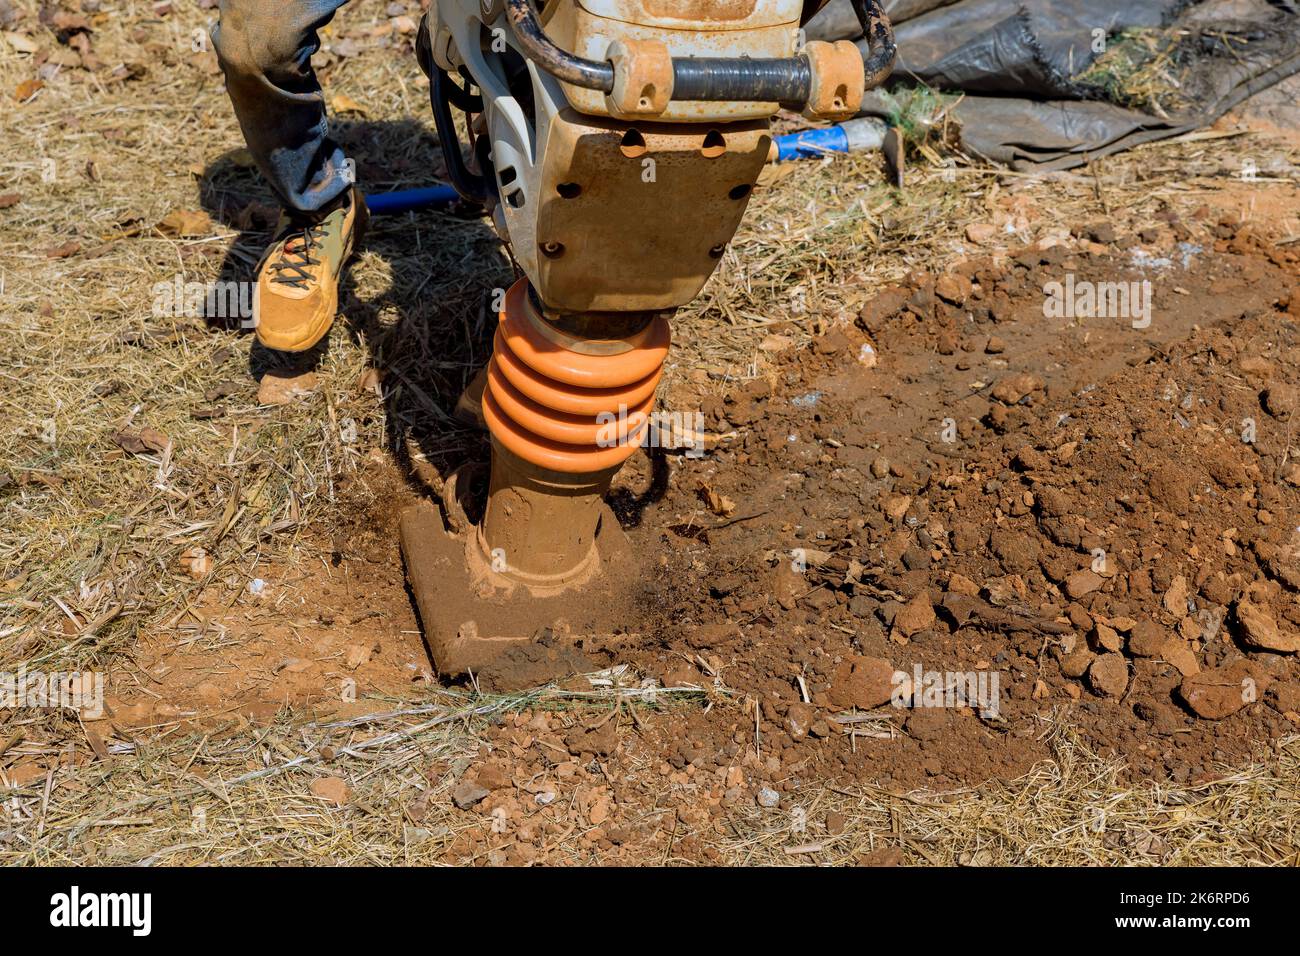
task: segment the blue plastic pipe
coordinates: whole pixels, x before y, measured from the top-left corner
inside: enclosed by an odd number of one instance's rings
[[[431,187],[370,195],[366,197],[366,205],[372,215],[391,215],[419,209],[449,205],[457,200],[457,192],[450,186],[440,185]]]
[[[869,117],[863,117],[827,127],[807,130],[774,138],[776,152],[775,161],[782,162],[798,159],[818,158],[829,153],[848,153],[882,148],[887,127],[883,121]]]

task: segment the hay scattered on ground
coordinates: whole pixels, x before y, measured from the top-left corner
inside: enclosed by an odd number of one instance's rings
[[[7,146],[0,161],[0,193],[21,196],[0,218],[0,671],[128,668],[137,636],[191,627],[188,610],[204,591],[232,602],[266,563],[316,562],[338,517],[338,483],[378,454],[409,464],[412,447],[436,469],[462,458],[481,441],[449,418],[456,394],[486,357],[490,292],[511,280],[513,268],[483,220],[432,212],[378,222],[347,286],[343,320],[316,362],[318,390],[289,408],[259,406],[254,378],[276,359],[251,348],[248,334],[194,317],[155,315],[156,283],[247,277],[267,236],[270,196],[237,148],[241,140],[210,53],[191,51],[192,33],[212,14],[186,7],[159,18],[143,3],[126,3],[93,28],[101,70],[62,67],[19,103],[14,91],[35,77],[31,54],[0,51],[0,121]],[[434,787],[432,818],[412,825],[403,807],[430,784],[416,771],[421,763],[472,754],[482,724],[521,702],[432,691],[417,702],[395,701],[387,714],[327,727],[288,712],[270,726],[140,739],[90,763],[83,728],[65,713],[0,713],[0,772],[18,758],[81,756],[5,797],[0,852],[5,862],[434,862],[463,823]],[[775,169],[703,295],[677,318],[668,387],[689,378],[718,391],[765,371],[761,344],[776,324],[798,345],[855,313],[881,284],[971,251],[964,226],[993,221],[1022,242],[1047,228],[1114,215],[1140,220],[1166,202],[1186,211],[1231,177],[1232,143],[1189,139],[1110,159],[1082,173],[1036,177],[985,169],[956,156],[915,166],[903,193],[887,186],[877,156],[834,158]],[[1061,732],[1056,761],[1022,780],[940,798],[821,788],[799,794],[810,821],[839,806],[851,826],[819,851],[789,854],[788,818],[738,812],[713,839],[730,862],[840,862],[893,840],[909,862],[1282,862],[1295,828],[1296,745],[1288,743],[1272,761],[1191,790],[1131,789]],[[337,124],[370,189],[425,186],[438,169],[424,83],[411,56],[377,46],[349,56],[325,53],[327,93],[361,106]],[[326,45],[381,27],[385,3],[359,0],[345,9]],[[349,810],[330,809],[307,790],[311,778],[341,773],[359,795]],[[179,556],[198,546],[213,556],[212,572],[197,582],[179,569]],[[1128,832],[1164,840],[1161,855],[1127,845]],[[1023,227],[1013,210],[1028,205],[1048,213]],[[585,852],[575,837],[556,852],[575,860]],[[1088,829],[1097,807],[1109,810],[1106,829]],[[349,741],[328,761],[319,748],[341,737]],[[39,42],[65,55],[48,31]],[[169,216],[198,215],[192,229]]]
[[[1075,78],[1078,83],[1095,89],[1100,96],[1116,104],[1150,112],[1165,117],[1189,105],[1182,91],[1186,70],[1180,63],[1181,42],[1187,31],[1135,28],[1123,31],[1108,41],[1105,51]]]
[[[450,793],[481,750],[476,731],[505,715],[536,708],[601,707],[621,695],[627,707],[645,707],[643,691],[598,690],[576,696],[548,687],[524,695],[480,696],[440,690],[375,714],[338,721],[304,723],[287,713],[265,728],[240,724],[204,733],[119,745],[110,759],[78,767],[61,767],[9,794],[0,839],[0,864],[208,864],[437,864],[461,832],[481,825],[479,815],[455,809]],[[1211,865],[1296,864],[1295,832],[1300,824],[1300,737],[1280,742],[1272,758],[1195,786],[1124,786],[1116,763],[1091,754],[1062,724],[1049,727],[1056,757],[1019,779],[940,795],[814,785],[784,796],[778,808],[740,807],[713,823],[674,822],[678,842],[694,835],[718,851],[722,862],[738,865],[830,865],[860,862],[947,865]],[[596,862],[599,851],[583,841],[585,825],[552,848],[539,862]],[[655,706],[699,706],[700,692],[658,690]],[[314,781],[343,781],[351,793],[344,807],[312,789]],[[537,823],[564,819],[564,807],[538,808]]]
[[[794,795],[792,805],[803,808],[807,829],[797,833],[790,817],[747,811],[736,835],[721,847],[729,860],[743,865],[775,865],[792,862],[826,865],[860,862],[955,866],[1206,866],[1295,865],[1300,856],[1294,835],[1299,821],[1300,736],[1280,742],[1275,753],[1244,768],[1224,768],[1222,777],[1196,786],[1122,784],[1119,764],[1092,753],[1062,725],[1052,730],[1054,757],[1021,778],[943,794],[923,792],[896,794],[879,789],[810,787]],[[826,815],[839,814],[843,832],[828,833]]]

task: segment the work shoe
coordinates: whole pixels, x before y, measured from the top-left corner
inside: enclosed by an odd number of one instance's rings
[[[368,218],[367,209],[359,191],[353,188],[318,221],[294,220],[282,214],[275,239],[258,264],[253,309],[257,338],[266,348],[289,352],[305,351],[318,343],[328,331],[337,312],[339,280],[344,266],[363,234]]]

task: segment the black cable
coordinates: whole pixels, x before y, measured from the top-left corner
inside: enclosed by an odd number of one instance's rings
[[[477,204],[484,204],[490,193],[488,181],[482,176],[472,173],[465,162],[450,109],[448,87],[454,86],[444,71],[434,64],[430,77],[430,98],[439,140],[447,170],[448,180],[463,200]]]

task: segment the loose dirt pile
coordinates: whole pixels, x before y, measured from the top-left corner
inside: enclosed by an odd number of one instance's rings
[[[1082,237],[1022,251],[1004,265],[973,259],[946,277],[918,275],[869,304],[855,326],[822,338],[811,353],[789,353],[768,382],[755,382],[711,409],[716,428],[746,430],[739,448],[718,453],[701,477],[713,494],[748,503],[742,520],[707,518],[690,530],[674,524],[666,537],[675,552],[648,604],[672,607],[661,667],[686,657],[701,660],[731,685],[759,695],[768,748],[793,761],[810,752],[871,778],[953,785],[1009,772],[1043,755],[1040,733],[1050,712],[1064,705],[1098,750],[1123,754],[1136,775],[1207,778],[1218,761],[1243,757],[1255,743],[1294,730],[1297,715],[1297,487],[1300,471],[1288,458],[1293,435],[1296,256],[1268,249],[1229,221],[1185,226],[1175,220],[1166,231],[1176,258],[1144,270],[1155,243],[1100,244]],[[993,721],[968,708],[902,710],[904,739],[841,747],[834,716],[850,705],[866,710],[889,701],[895,669],[910,674],[998,671],[1004,704]],[[1153,289],[1151,320],[1044,318],[1044,287],[1070,274],[1076,283],[1150,280]],[[865,373],[860,360],[868,340],[884,359]],[[667,508],[689,508],[688,490],[670,499]]]
[[[210,53],[190,49],[206,13],[158,5],[89,14],[88,27],[47,25],[34,8],[10,23],[0,70],[6,96],[25,83],[14,140],[30,159],[3,172],[6,352],[0,394],[13,427],[1,434],[0,640],[5,664],[106,672],[106,712],[12,712],[0,728],[0,782],[12,815],[0,828],[4,858],[103,861],[460,861],[1275,862],[1293,857],[1297,669],[1296,304],[1300,219],[1295,139],[1227,127],[1048,180],[1003,174],[970,162],[917,168],[907,191],[890,190],[870,157],[773,169],[705,296],[677,318],[662,408],[705,417],[711,450],[700,460],[664,450],[633,457],[612,500],[643,567],[623,633],[580,647],[599,674],[524,693],[495,694],[492,673],[450,688],[433,674],[401,571],[396,516],[463,461],[487,458],[484,437],[450,420],[457,393],[486,357],[491,292],[513,278],[498,243],[480,221],[441,214],[375,222],[328,349],[304,375],[279,370],[232,327],[153,311],[154,283],[247,277],[275,211],[245,158]],[[415,6],[357,0],[327,35],[321,62],[343,138],[371,189],[423,186],[437,171],[421,78],[405,50]]]

